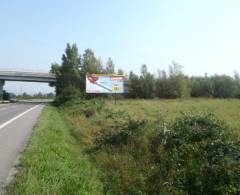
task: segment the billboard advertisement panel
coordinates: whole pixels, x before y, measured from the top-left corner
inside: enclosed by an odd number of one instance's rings
[[[115,94],[115,93],[119,94],[124,93],[124,76],[122,75],[110,75],[96,74],[92,74],[90,75],[86,75],[86,93],[106,93]]]

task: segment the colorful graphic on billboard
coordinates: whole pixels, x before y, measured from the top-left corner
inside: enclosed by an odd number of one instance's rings
[[[86,93],[117,93],[119,94],[124,93],[124,76],[120,75],[105,75],[97,74],[93,74],[91,75],[87,75],[86,78]]]

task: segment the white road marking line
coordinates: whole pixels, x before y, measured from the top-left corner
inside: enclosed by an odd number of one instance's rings
[[[26,114],[31,111],[40,106],[40,105],[41,104],[37,105],[33,107],[32,107],[29,109],[20,114],[15,117],[0,125],[0,131],[2,129],[14,121]]]

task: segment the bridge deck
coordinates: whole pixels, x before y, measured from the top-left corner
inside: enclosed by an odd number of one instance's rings
[[[9,71],[0,71],[0,80],[13,81],[20,81],[37,82],[56,82],[56,78],[54,74],[48,73],[43,73],[31,72],[27,72]]]

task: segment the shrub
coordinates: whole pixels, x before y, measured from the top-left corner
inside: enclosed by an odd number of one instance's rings
[[[104,181],[106,188],[106,192],[111,192],[117,194],[198,194],[236,194],[240,193],[240,165],[239,161],[240,157],[240,141],[232,138],[230,128],[210,113],[198,114],[185,113],[171,123],[165,124],[160,121],[156,123],[130,119],[116,122],[112,125],[102,130],[100,136],[96,139],[96,144],[100,152],[97,157],[105,173]]]
[[[74,116],[80,115],[84,115],[87,118],[94,116],[97,112],[99,112],[104,108],[105,102],[105,101],[100,99],[94,100],[83,100],[78,98],[71,101],[66,102],[62,107],[68,108],[66,109],[71,111],[68,113]]]
[[[229,134],[229,129],[224,123],[220,121],[212,114],[205,114],[199,115],[185,114],[179,118],[167,128],[162,128],[158,136],[152,140],[151,149],[154,157],[153,160],[153,168],[150,177],[148,177],[147,193],[152,194],[166,193],[171,194],[236,194],[240,193],[240,189],[239,185],[240,181],[240,164],[239,160],[240,154],[240,144],[239,140],[232,140]]]
[[[120,144],[126,145],[129,139],[133,138],[134,136],[139,135],[141,134],[145,126],[145,122],[146,123],[144,120],[140,120],[128,119],[128,121],[123,123],[116,123],[104,129],[102,129],[99,136],[96,140],[97,147],[107,146],[111,146],[122,145]]]
[[[54,104],[58,106],[63,104],[69,101],[72,101],[76,99],[81,97],[81,95],[80,90],[74,87],[71,86],[69,87],[64,88],[62,92],[57,96],[54,102]]]
[[[10,100],[10,94],[4,90],[3,89],[2,99],[5,100]],[[0,98],[1,98],[1,97],[0,96]]]

